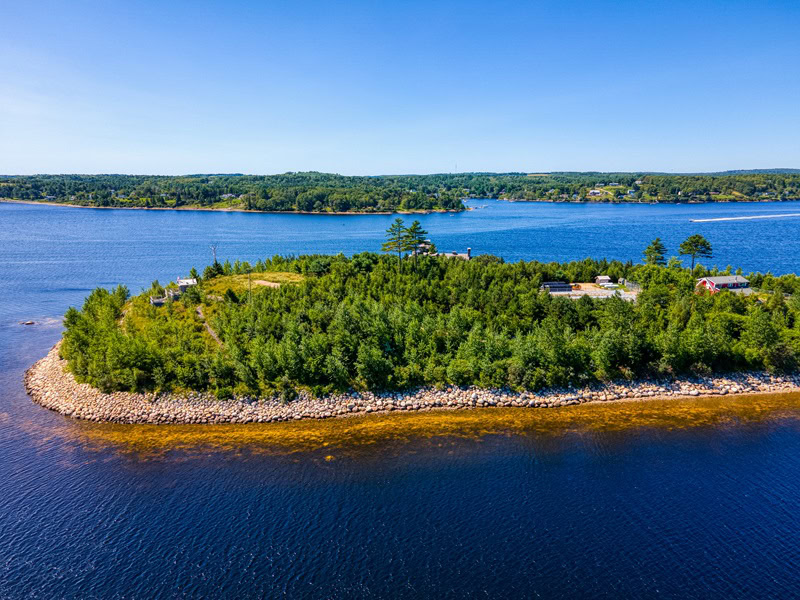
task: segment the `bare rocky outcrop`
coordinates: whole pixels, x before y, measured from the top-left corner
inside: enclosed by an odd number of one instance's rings
[[[800,392],[800,374],[781,376],[753,372],[674,380],[648,380],[607,384],[577,389],[550,389],[533,393],[451,387],[443,390],[423,388],[403,393],[361,393],[337,394],[317,399],[301,392],[296,400],[286,403],[273,399],[236,398],[229,400],[219,400],[210,393],[170,394],[150,394],[119,392],[106,394],[86,384],[78,383],[58,355],[59,343],[42,359],[33,365],[25,374],[25,387],[36,403],[67,416],[100,422],[166,424],[171,423],[260,423],[340,417],[359,414],[487,407],[555,408],[588,403],[620,400],[689,397],[751,393],[786,392]]]

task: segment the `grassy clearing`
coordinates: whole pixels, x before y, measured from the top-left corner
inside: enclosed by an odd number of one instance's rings
[[[238,295],[248,290],[248,274],[235,275],[222,276],[203,282],[203,288],[206,293],[221,296],[229,289]],[[290,284],[296,284],[304,281],[304,276],[300,274],[288,272],[259,272],[249,274],[249,280],[253,290],[268,287],[268,283],[273,283],[281,285]]]

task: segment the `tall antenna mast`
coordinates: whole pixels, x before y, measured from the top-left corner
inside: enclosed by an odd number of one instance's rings
[[[216,265],[217,263],[217,250],[218,244],[213,242],[210,246],[213,256],[213,264]]]

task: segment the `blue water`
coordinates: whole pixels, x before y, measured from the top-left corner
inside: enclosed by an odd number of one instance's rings
[[[0,323],[7,318],[32,318],[61,315],[67,305],[78,304],[93,287],[123,283],[136,293],[156,279],[168,281],[196,266],[200,270],[213,260],[209,244],[218,243],[218,259],[254,261],[275,254],[379,252],[385,230],[396,216],[382,215],[324,216],[206,212],[89,209],[0,203],[0,243],[4,249],[0,293],[25,300],[16,302],[0,302]],[[800,213],[800,202],[681,205],[599,205],[524,203],[478,200],[467,203],[478,209],[462,213],[405,216],[406,220],[419,219],[440,251],[472,249],[474,254],[491,253],[509,260],[570,261],[588,257],[641,261],[643,250],[654,237],[662,238],[670,255],[676,254],[679,243],[693,233],[702,233],[713,244],[714,256],[708,264],[740,266],[744,271],[800,272],[800,218],[692,223],[689,219]]]
[[[118,442],[98,442],[108,432],[126,435],[134,428],[72,421],[33,405],[22,390],[22,372],[60,337],[60,315],[98,285],[126,284],[135,292],[156,278],[164,281],[210,262],[210,242],[218,242],[220,258],[253,260],[276,253],[376,251],[392,216],[314,216],[106,210],[0,204],[0,543],[0,598],[394,598],[576,598],[800,598],[800,425],[792,418],[681,430],[640,429],[578,433],[397,440],[351,451],[341,448],[285,454],[259,451],[269,448],[207,446],[197,450],[138,451]],[[488,208],[460,214],[419,217],[440,250],[471,248],[512,259],[565,260],[593,256],[637,260],[648,241],[659,235],[672,251],[689,233],[700,232],[714,244],[715,263],[778,273],[798,271],[800,218],[691,224],[688,219],[799,212],[798,203],[673,206],[584,206],[477,201]],[[35,327],[17,324],[23,318],[36,320]],[[332,463],[323,459],[328,451],[338,456]]]

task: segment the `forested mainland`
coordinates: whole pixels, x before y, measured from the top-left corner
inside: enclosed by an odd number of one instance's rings
[[[588,202],[699,202],[776,201],[800,199],[800,172],[793,170],[766,170],[687,175],[633,173],[475,173],[381,176],[346,176],[313,172],[260,176],[235,174],[168,176],[112,175],[62,175],[0,176],[0,199],[49,202],[98,207],[159,208],[211,208],[262,211],[332,212],[456,211],[464,209],[463,199],[490,198],[520,201]]]
[[[159,282],[133,298],[125,287],[93,290],[81,308],[67,311],[61,353],[77,379],[106,391],[166,391],[209,390],[220,396],[282,397],[288,400],[301,388],[319,394],[342,390],[402,390],[419,386],[475,386],[519,390],[621,379],[750,370],[795,371],[800,357],[800,277],[749,274],[754,293],[742,296],[726,290],[712,295],[695,287],[697,278],[731,271],[709,270],[701,264],[686,269],[676,257],[666,260],[664,245],[658,240],[646,248],[642,264],[590,259],[571,263],[505,262],[500,258],[482,254],[469,261],[417,252],[388,240],[385,254],[278,256],[255,263],[214,263],[201,274],[192,270],[199,283],[160,306],[151,305],[150,298],[170,296]],[[546,281],[587,282],[602,274],[640,289],[636,300],[557,297],[539,289]],[[680,252],[692,258],[710,256],[711,247],[698,235],[681,244]]]

